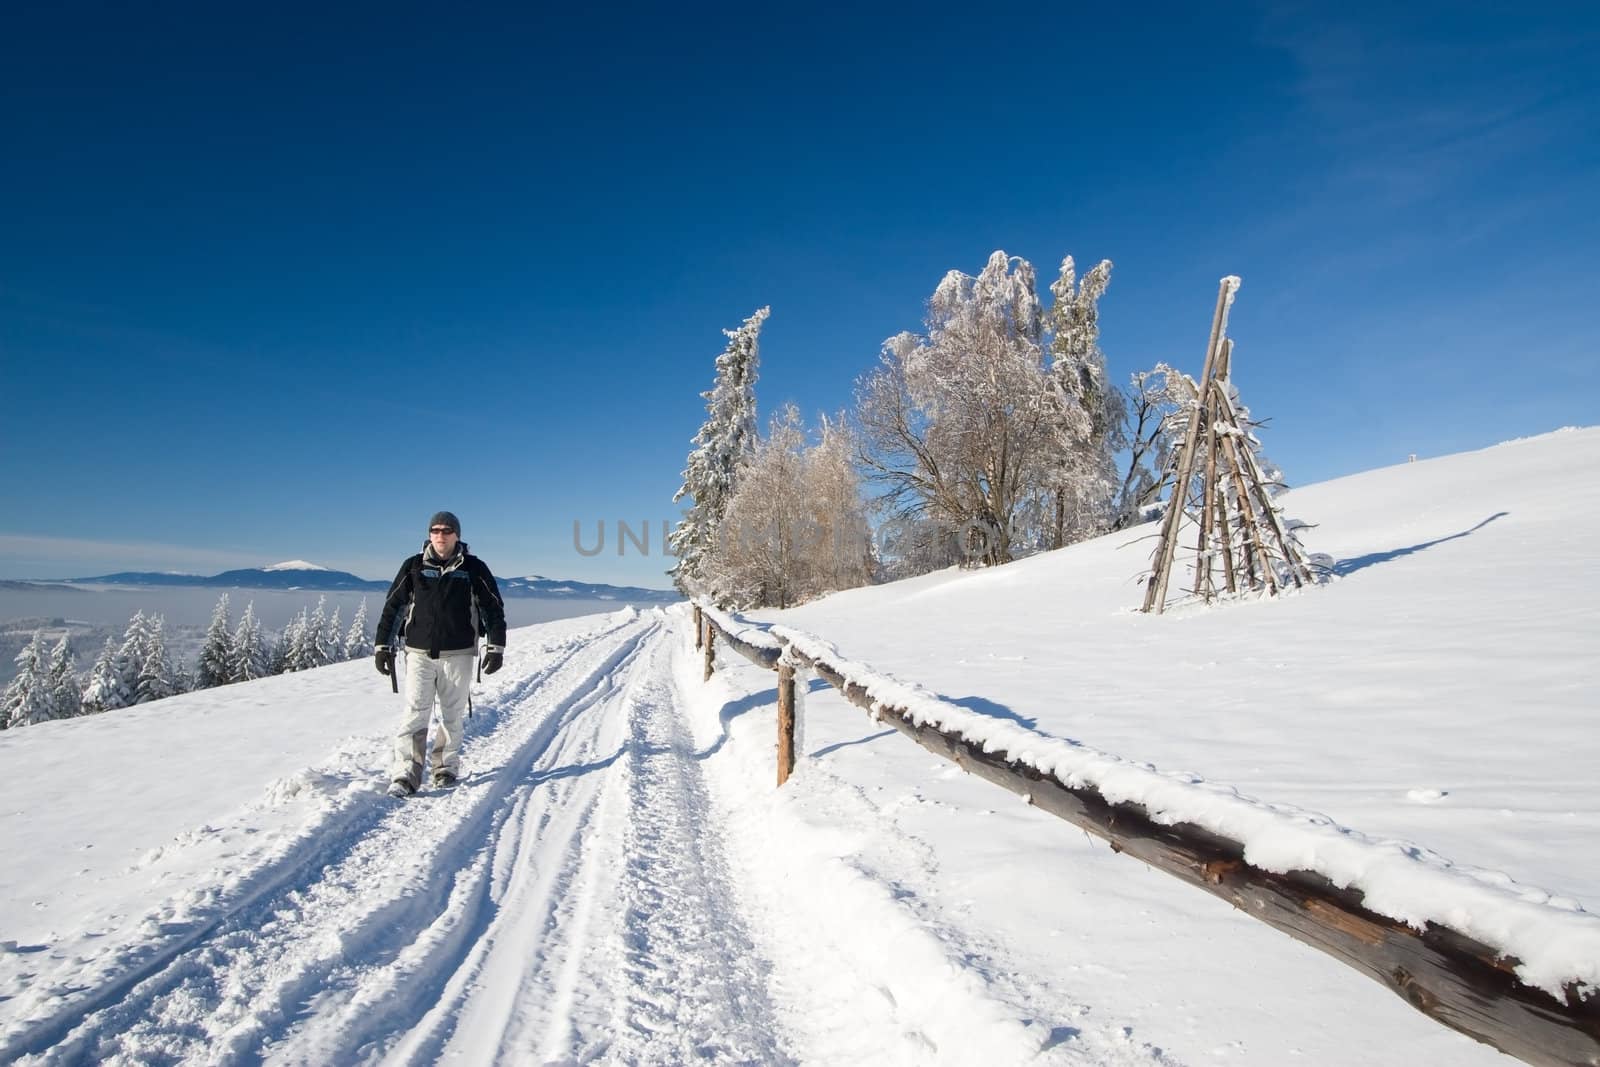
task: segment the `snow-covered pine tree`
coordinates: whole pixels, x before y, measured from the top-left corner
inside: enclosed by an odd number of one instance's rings
[[[52,699],[49,657],[45,647],[42,630],[36,630],[30,642],[15,657],[17,672],[7,687],[0,701],[0,723],[7,728],[15,728],[47,721],[57,717]]]
[[[326,663],[342,662],[344,658],[343,649],[345,636],[341,619],[341,609],[337,604],[328,619],[322,642],[326,656]]]
[[[135,704],[143,704],[175,695],[179,689],[165,642],[164,620],[160,615],[149,618],[145,642],[135,692]]]
[[[57,718],[76,717],[82,713],[81,690],[74,668],[74,656],[71,648],[70,635],[64,633],[52,651],[49,667],[49,675],[53,712]]]
[[[228,594],[223,593],[215,608],[197,660],[194,681],[195,688],[202,689],[224,685],[232,680],[235,656],[233,646],[232,624],[230,619]]]
[[[291,618],[272,643],[268,659],[270,673],[274,675],[290,672],[292,652],[299,639],[296,633],[298,618]]]
[[[307,670],[316,665],[314,661],[316,636],[312,631],[309,608],[303,608],[299,616],[295,617],[284,631],[285,654],[284,659],[284,672],[297,672]]]
[[[362,598],[353,622],[344,637],[342,652],[342,657],[345,661],[364,659],[373,655],[374,647],[368,633],[369,628],[366,598]]]
[[[758,375],[760,330],[771,309],[763,306],[736,330],[723,330],[730,342],[716,361],[716,379],[712,389],[702,394],[707,403],[708,417],[692,441],[694,445],[682,474],[683,484],[674,497],[674,503],[688,495],[694,501],[667,540],[677,563],[668,571],[679,591],[691,596],[702,591],[705,562],[715,547],[719,528],[735,489],[740,469],[753,452],[757,436],[754,386]]]
[[[326,595],[321,595],[313,612],[307,622],[304,637],[304,666],[300,669],[310,669],[323,666],[334,661],[328,643],[328,620],[326,608]]]
[[[130,706],[138,702],[137,698],[140,674],[146,657],[152,619],[141,611],[137,611],[130,619],[117,653],[116,664],[119,691],[124,694],[125,704],[118,706]]]
[[[270,652],[266,644],[260,624],[255,615],[252,600],[247,605],[234,632],[231,644],[232,656],[229,667],[229,682],[247,681],[267,676],[270,672]]]
[[[1104,259],[1076,282],[1073,257],[1064,258],[1059,278],[1050,288],[1054,299],[1047,321],[1050,334],[1051,380],[1058,409],[1056,416],[1056,461],[1046,478],[1054,509],[1049,532],[1049,546],[1056,548],[1106,531],[1115,521],[1113,502],[1117,488],[1115,456],[1126,446],[1127,411],[1123,394],[1108,379],[1103,351],[1099,348],[1098,302],[1108,286],[1112,263]]]
[[[81,709],[84,714],[103,712],[127,706],[132,702],[130,692],[125,689],[118,665],[118,645],[116,639],[108,636],[102,651],[90,671],[81,695]]]

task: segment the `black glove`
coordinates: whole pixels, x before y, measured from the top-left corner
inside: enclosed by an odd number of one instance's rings
[[[503,666],[503,654],[499,651],[490,651],[484,655],[482,663],[482,669],[484,674],[492,674],[498,671]]]
[[[375,666],[379,673],[386,676],[392,674],[394,667],[394,655],[392,651],[386,648],[380,648],[375,651]]]

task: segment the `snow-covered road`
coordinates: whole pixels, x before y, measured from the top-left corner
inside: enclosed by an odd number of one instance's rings
[[[274,861],[258,868],[201,922],[171,922],[167,937],[127,939],[30,981],[7,1014],[31,1018],[4,1038],[3,1058],[39,1052],[44,1062],[155,1062],[428,1063],[462,1056],[462,1062],[783,1060],[761,964],[741,923],[667,658],[665,618],[654,612],[552,648],[531,649],[508,665],[509,686],[469,722],[466,778],[454,789],[396,802],[364,790]]]

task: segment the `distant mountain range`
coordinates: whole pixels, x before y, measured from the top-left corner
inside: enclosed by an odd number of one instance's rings
[[[389,582],[362,579],[347,572],[333,570],[301,561],[292,561],[268,567],[232,570],[209,576],[152,572],[121,572],[99,576],[54,580],[34,580],[16,585],[36,587],[72,587],[88,585],[143,586],[332,591],[387,591]],[[671,603],[683,598],[673,591],[559,580],[532,575],[497,579],[503,596],[553,600],[609,600],[638,603]]]

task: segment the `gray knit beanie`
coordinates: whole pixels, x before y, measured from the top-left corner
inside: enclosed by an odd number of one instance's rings
[[[455,515],[448,511],[439,511],[434,514],[430,520],[429,525],[430,533],[433,526],[448,526],[459,535],[461,530],[459,521]]]

